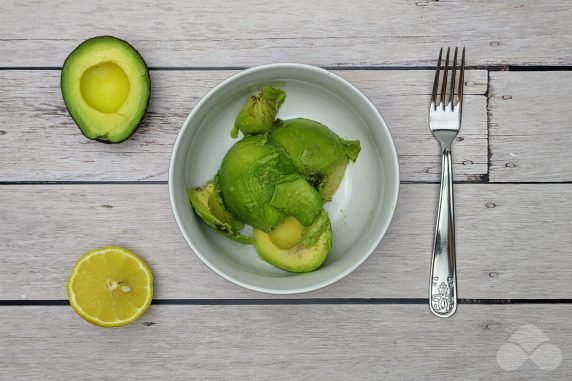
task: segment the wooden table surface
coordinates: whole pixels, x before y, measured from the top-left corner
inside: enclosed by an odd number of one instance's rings
[[[568,0],[461,0],[245,1],[16,1],[0,0],[0,380],[128,379],[173,380],[379,380],[384,379],[445,380],[569,379],[572,369],[572,184],[572,3]],[[322,66],[351,81],[373,101],[388,123],[399,151],[402,181],[398,210],[388,233],[369,260],[348,277],[327,288],[307,294],[279,297],[245,290],[218,277],[194,255],[179,232],[169,206],[166,174],[173,142],[186,116],[209,89],[240,69],[273,62],[296,62]],[[150,106],[143,124],[131,139],[119,145],[106,145],[84,139],[67,113],[59,90],[60,70],[66,56],[83,40],[104,33],[128,40],[139,50],[150,66],[153,87]],[[466,45],[468,64],[463,126],[454,147],[458,267],[460,305],[454,318],[439,319],[430,314],[427,304],[427,288],[440,169],[439,147],[427,127],[427,105],[438,48],[449,45]],[[142,255],[156,274],[156,301],[137,324],[107,331],[84,322],[68,305],[65,285],[73,263],[85,251],[108,244],[122,245]]]

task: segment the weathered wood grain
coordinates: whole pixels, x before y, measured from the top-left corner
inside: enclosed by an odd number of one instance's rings
[[[572,151],[570,147],[572,136],[571,124],[572,118],[572,72],[553,72],[491,72],[490,113],[490,140],[491,160],[490,177],[492,181],[534,181],[553,182],[572,181]]]
[[[6,67],[61,66],[66,56],[83,40],[97,35],[110,34],[129,40],[138,48],[151,66],[187,67],[208,66],[247,66],[272,62],[301,62],[327,66],[382,65],[433,66],[439,46],[460,44],[467,47],[470,65],[529,64],[570,64],[572,60],[572,9],[567,0],[522,1],[388,0],[339,1],[333,6],[328,3],[313,1],[276,2],[267,0],[226,2],[169,0],[165,1],[86,1],[58,0],[3,2],[0,17],[0,65]]]
[[[320,305],[180,306],[154,306],[135,324],[115,330],[98,328],[82,320],[68,306],[24,307],[0,307],[1,322],[0,327],[0,378],[7,380],[50,380],[73,379],[107,380],[111,379],[228,380],[364,380],[448,380],[567,379],[572,371],[572,335],[569,329],[572,319],[569,305],[462,305],[452,319],[439,319],[432,316],[425,305]],[[503,345],[511,340],[511,336],[525,325],[535,325],[557,349],[552,356],[544,351],[549,347],[537,346],[540,337],[530,333],[523,336],[540,364],[545,367],[554,363],[555,370],[543,370],[529,359],[516,370],[503,370],[497,361],[497,351],[508,354],[499,362],[506,367],[508,359],[518,361],[519,347]],[[558,363],[558,352],[563,360]]]
[[[572,372],[572,321],[570,304],[461,305],[453,318],[441,321],[415,300],[385,304],[319,304],[319,298],[426,298],[438,187],[434,184],[402,184],[398,211],[387,236],[371,258],[350,276],[323,290],[287,298],[318,298],[309,305],[264,305],[264,300],[282,298],[251,292],[224,281],[202,264],[183,240],[171,215],[166,184],[0,185],[0,300],[66,300],[65,284],[73,263],[87,250],[107,244],[119,244],[138,252],[154,269],[157,299],[262,299],[250,305],[153,305],[140,321],[123,329],[103,330],[84,322],[67,306],[0,306],[0,380],[114,379],[289,380],[372,380],[387,379],[446,380],[567,379]],[[567,0],[524,1],[386,0],[273,2],[266,0],[219,2],[191,0],[139,1],[0,1],[0,70],[0,82],[0,182],[39,181],[165,181],[172,144],[183,121],[202,95],[235,71],[219,70],[276,62],[295,62],[349,69],[337,72],[368,94],[390,125],[400,156],[403,181],[437,181],[440,170],[437,144],[427,131],[426,108],[433,72],[417,68],[433,66],[440,45],[466,45],[469,65],[572,65],[572,8]],[[462,184],[456,186],[459,297],[473,299],[568,298],[572,268],[570,224],[572,184]],[[490,72],[491,88],[487,90],[487,73],[481,69],[468,71],[463,127],[454,148],[456,180],[473,181],[488,173],[487,110],[490,118],[490,180],[494,182],[571,182],[569,135],[572,73]],[[139,131],[126,143],[111,146],[87,141],[79,132],[64,108],[59,89],[59,68],[68,54],[84,39],[105,33],[133,42],[153,69],[152,73],[153,91],[149,112]],[[529,360],[515,372],[501,369],[496,353],[522,325],[536,325],[561,352],[563,361],[554,371],[543,370]],[[368,70],[393,66],[417,70]]]
[[[260,298],[275,297],[245,290],[223,280],[205,266],[192,252],[183,239],[174,221],[168,199],[167,186],[162,184],[128,185],[101,185],[0,185],[0,199],[4,200],[0,213],[0,258],[0,299],[67,299],[65,285],[73,264],[81,254],[95,247],[114,244],[127,247],[140,254],[151,266],[156,278],[156,299],[188,298]],[[459,292],[460,298],[568,298],[572,268],[570,224],[572,188],[569,184],[526,185],[460,184],[455,187]],[[351,275],[336,284],[316,292],[294,296],[304,298],[332,297],[349,298],[411,297],[426,298],[430,257],[433,238],[438,186],[433,184],[403,184],[397,213],[387,235],[371,258]]]
[[[201,97],[217,84],[235,72],[221,71],[153,71],[151,103],[146,118],[132,138],[122,144],[108,145],[88,140],[82,135],[65,109],[59,86],[60,72],[55,70],[30,71],[8,70],[0,72],[0,144],[3,148],[0,160],[0,181],[113,181],[166,180],[171,151],[176,135],[188,114]],[[336,73],[352,82],[369,96],[385,118],[391,129],[400,155],[401,176],[404,181],[438,181],[440,172],[439,145],[429,132],[427,121],[428,95],[431,90],[433,73],[429,71],[367,71],[340,71]],[[458,180],[474,180],[487,172],[487,143],[486,102],[487,76],[485,70],[467,72],[467,95],[464,110],[464,125],[454,147],[454,169]]]

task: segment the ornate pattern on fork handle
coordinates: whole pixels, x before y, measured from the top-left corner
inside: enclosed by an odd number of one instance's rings
[[[451,312],[455,307],[455,303],[453,279],[452,277],[447,278],[447,282],[441,281],[439,284],[439,277],[435,276],[432,282],[432,288],[431,303],[434,311],[441,314],[447,314]]]

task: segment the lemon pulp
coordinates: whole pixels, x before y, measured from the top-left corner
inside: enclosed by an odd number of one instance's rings
[[[118,110],[124,103],[129,93],[130,84],[127,76],[121,67],[112,62],[102,62],[88,68],[83,74],[80,80],[80,89],[82,97],[89,106],[98,111],[104,113],[112,113]]]
[[[82,317],[93,324],[104,327],[114,327],[126,325],[138,319],[147,309],[151,302],[153,294],[153,277],[149,268],[142,259],[130,251],[119,247],[110,246],[93,250],[81,257],[75,265],[69,279],[67,289],[71,307]]]

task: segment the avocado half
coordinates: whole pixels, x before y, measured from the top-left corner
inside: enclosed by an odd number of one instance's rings
[[[119,143],[129,138],[138,127],[148,106],[150,94],[150,76],[146,65],[142,57],[129,43],[111,36],[101,36],[84,41],[68,56],[64,64],[61,76],[61,88],[65,104],[69,113],[81,131],[87,138],[107,143]]]
[[[308,227],[302,227],[302,225],[294,220],[288,219],[281,225],[277,226],[274,231],[268,233],[258,229],[254,230],[255,243],[257,251],[262,259],[275,266],[287,271],[300,273],[313,271],[321,266],[326,259],[332,247],[332,233],[331,226],[327,212],[323,211],[313,224]]]

